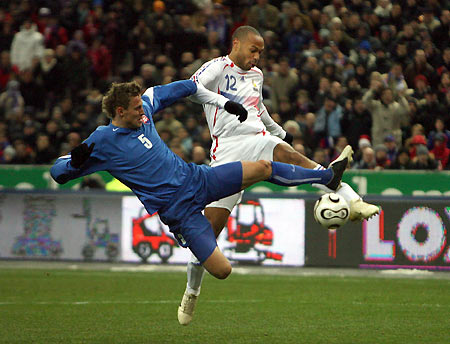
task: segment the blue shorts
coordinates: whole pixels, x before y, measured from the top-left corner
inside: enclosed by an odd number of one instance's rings
[[[189,164],[191,171],[185,182],[177,192],[177,196],[166,206],[160,209],[158,213],[161,219],[170,229],[179,243],[183,247],[189,247],[198,260],[202,263],[211,255],[217,245],[215,235],[211,225],[201,212],[207,204],[236,193],[241,190],[242,180],[242,166],[241,162],[234,162],[215,167],[211,167],[204,165]]]

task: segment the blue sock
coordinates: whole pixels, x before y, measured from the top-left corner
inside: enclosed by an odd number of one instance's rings
[[[295,165],[272,161],[272,175],[267,181],[278,185],[287,186],[293,186],[297,185],[317,183],[318,184],[328,184],[331,180],[333,176],[333,173],[331,169],[317,170],[312,169],[308,169]]]

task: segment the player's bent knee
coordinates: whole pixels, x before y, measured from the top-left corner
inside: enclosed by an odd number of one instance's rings
[[[219,279],[225,279],[231,274],[232,270],[231,264],[227,264],[227,266],[224,266],[219,269],[213,273],[213,276]]]
[[[216,247],[211,256],[207,258],[203,265],[203,266],[210,274],[219,279],[223,279],[227,278],[230,274],[232,270],[231,264],[228,260],[217,247]]]
[[[257,161],[259,171],[264,178],[265,179],[269,178],[271,176],[272,172],[272,165],[270,161],[264,160]]]

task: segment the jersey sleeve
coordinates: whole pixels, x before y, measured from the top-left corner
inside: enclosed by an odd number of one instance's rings
[[[211,91],[216,92],[215,86],[217,82],[217,78],[219,78],[224,68],[223,64],[220,60],[216,59],[205,63],[192,75],[191,80],[197,83],[201,83],[205,88]]]
[[[149,107],[152,114],[157,112],[162,109],[172,104],[176,101],[182,98],[189,96],[193,94],[197,91],[197,87],[196,83],[191,80],[182,80],[163,85],[152,87],[147,89],[142,96],[142,100],[147,103]]]
[[[197,87],[197,92],[193,95],[189,97],[190,100],[197,103],[202,104],[210,104],[215,106],[219,106],[220,108],[224,108],[226,102],[230,100],[223,96],[221,94],[210,91],[204,87],[201,83],[198,82]]]
[[[217,60],[213,60],[206,63],[195,72],[191,78],[197,85],[197,92],[189,98],[192,101],[201,104],[209,104],[223,108],[225,104],[229,99],[218,93],[215,87],[217,80],[220,76],[223,69],[222,64]]]
[[[84,141],[89,147],[92,143],[96,143],[90,157],[88,159],[80,168],[74,168],[71,164],[71,154],[65,155],[58,158],[50,170],[50,174],[55,181],[60,184],[64,184],[71,180],[102,170],[106,170],[107,168],[106,164],[107,158],[101,151],[101,140],[96,139],[96,135],[92,134],[89,138]]]

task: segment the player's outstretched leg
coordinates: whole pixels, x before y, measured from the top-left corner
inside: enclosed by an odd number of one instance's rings
[[[305,184],[311,184],[313,183],[322,184],[333,190],[337,190],[340,185],[343,174],[348,164],[348,158],[346,157],[338,161],[337,161],[327,169],[321,170],[306,169],[302,167],[294,165],[277,162],[272,162],[272,171],[271,175],[266,181],[279,185],[288,186],[293,186]]]

